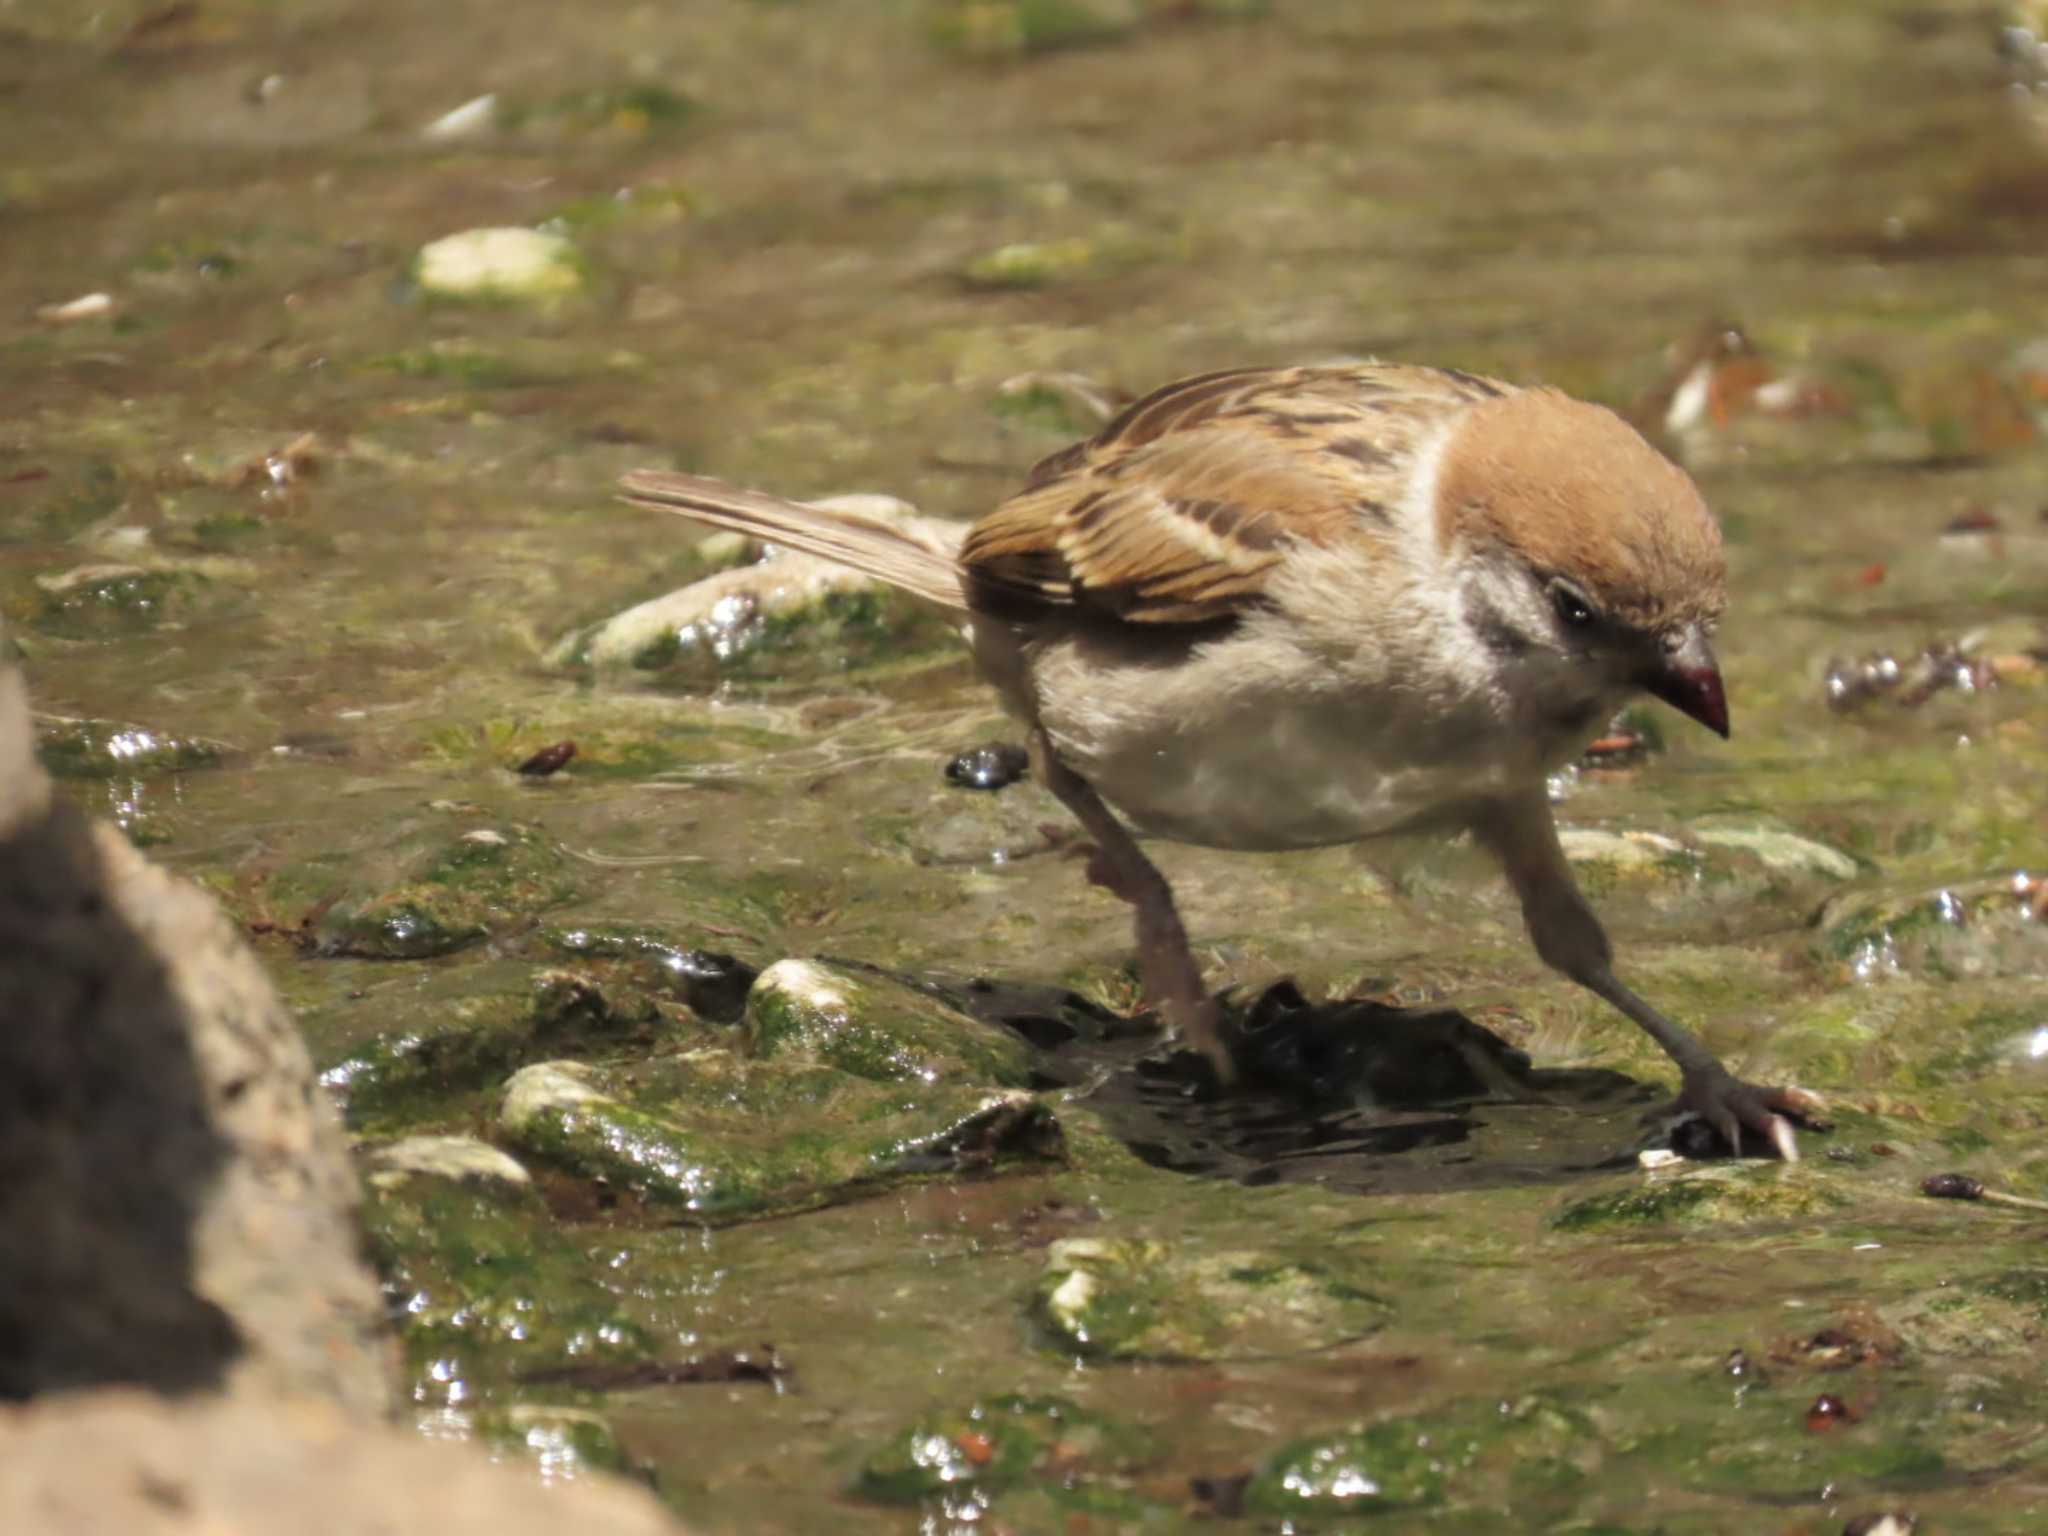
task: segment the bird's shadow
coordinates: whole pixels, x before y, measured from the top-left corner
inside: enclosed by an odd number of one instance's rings
[[[1307,1183],[1364,1193],[1562,1182],[1634,1163],[1639,1150],[1657,1141],[1642,1120],[1665,1097],[1656,1088],[1610,1070],[1535,1068],[1527,1055],[1454,1009],[1406,1009],[1354,998],[1314,1003],[1284,980],[1245,1003],[1229,999],[1241,1082],[1220,1090],[1202,1057],[1162,1044],[1155,1019],[1116,1015],[1064,989],[992,979],[925,975],[915,984],[979,1018],[1014,1030],[1034,1045],[1042,1087],[1066,1089],[1099,1112],[1108,1128],[1149,1164],[1177,1172],[1250,1184]]]

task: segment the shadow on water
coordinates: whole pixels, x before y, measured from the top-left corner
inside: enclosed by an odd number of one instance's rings
[[[928,977],[916,983],[975,1016],[1014,1029],[1038,1047],[1042,1076],[1099,1111],[1107,1127],[1146,1163],[1175,1172],[1254,1185],[1302,1183],[1365,1194],[1557,1183],[1634,1163],[1636,1151],[1653,1139],[1642,1118],[1664,1098],[1657,1089],[1611,1070],[1534,1068],[1526,1055],[1457,1011],[1405,1009],[1360,999],[1312,1003],[1289,981],[1277,982],[1240,1011],[1242,1086],[1220,1094],[1193,1052],[1162,1049],[1153,1020],[1123,1018],[1062,989],[996,981]]]

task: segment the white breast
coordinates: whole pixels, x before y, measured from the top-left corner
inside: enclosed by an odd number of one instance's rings
[[[1500,727],[1496,704],[1481,690],[1427,692],[1384,674],[1347,678],[1303,668],[1297,651],[1257,624],[1248,624],[1171,666],[1107,664],[1099,651],[1083,656],[1071,641],[1046,646],[1032,660],[1040,716],[1061,755],[1141,832],[1206,846],[1246,850],[1277,850],[1355,841],[1428,820],[1467,800],[1495,796],[1542,776],[1544,751]]]

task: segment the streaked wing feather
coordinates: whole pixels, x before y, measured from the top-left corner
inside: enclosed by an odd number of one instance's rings
[[[1178,381],[1135,401],[1093,438],[1040,461],[1022,492],[973,525],[962,548],[962,565],[985,602],[1084,607],[1140,623],[1197,623],[1230,616],[1256,600],[1290,540],[1328,545],[1371,517],[1384,518],[1388,477],[1443,416],[1508,390],[1492,381],[1443,370],[1363,365],[1352,367],[1229,370]]]

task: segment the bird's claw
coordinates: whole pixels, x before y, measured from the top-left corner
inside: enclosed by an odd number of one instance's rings
[[[1809,1129],[1824,1129],[1828,1124],[1820,1097],[1802,1088],[1765,1086],[1746,1082],[1717,1067],[1685,1074],[1679,1095],[1661,1114],[1698,1117],[1724,1140],[1731,1155],[1741,1155],[1744,1131],[1761,1140],[1788,1164],[1800,1160],[1793,1129],[1795,1123]]]

